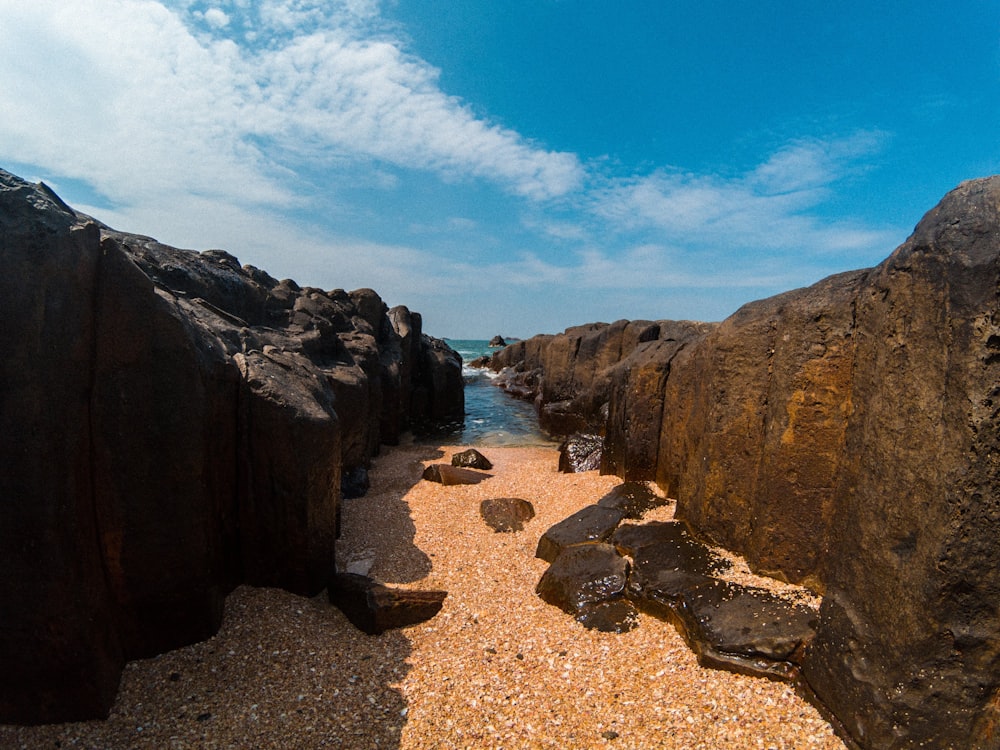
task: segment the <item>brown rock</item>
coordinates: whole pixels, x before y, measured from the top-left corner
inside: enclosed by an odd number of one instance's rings
[[[453,466],[446,464],[433,464],[425,468],[422,477],[426,480],[435,482],[445,485],[460,485],[477,484],[491,477],[492,475],[477,471]]]
[[[471,448],[464,451],[454,454],[451,459],[452,466],[478,469],[483,470],[489,470],[493,468],[492,463],[476,449]]]
[[[575,434],[563,441],[559,448],[558,471],[565,473],[577,473],[596,470],[600,467],[604,442],[603,438],[599,435],[581,434]]]
[[[620,599],[624,594],[629,567],[627,561],[618,554],[611,545],[599,543],[586,543],[568,547],[558,555],[544,574],[536,587],[536,593],[546,602],[562,609],[573,616],[578,616],[585,607],[606,601]]]
[[[590,505],[551,527],[540,537],[535,556],[551,563],[566,547],[585,542],[602,542],[609,539],[624,516],[620,510]]]
[[[614,508],[620,510],[626,519],[639,519],[650,510],[668,504],[669,500],[656,495],[644,484],[636,482],[626,482],[614,488],[599,500],[597,504],[602,507]]]
[[[518,498],[494,498],[483,500],[480,505],[480,514],[486,523],[497,532],[518,532],[524,530],[524,524],[535,516],[535,510],[529,501]]]
[[[365,576],[349,573],[336,573],[329,581],[328,598],[357,628],[370,635],[377,635],[389,630],[415,625],[429,620],[439,612],[447,595],[444,591],[401,589],[388,587]]]

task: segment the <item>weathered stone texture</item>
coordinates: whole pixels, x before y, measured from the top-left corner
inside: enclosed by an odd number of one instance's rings
[[[43,185],[34,186],[0,170],[0,314],[3,318],[0,416],[0,558],[5,572],[0,578],[0,721],[28,723],[91,718],[107,714],[124,662],[203,639],[218,630],[225,595],[240,582],[281,587],[310,596],[322,589],[332,568],[342,472],[365,467],[383,442],[393,442],[412,421],[461,419],[464,408],[460,358],[444,344],[421,333],[419,316],[399,307],[390,312],[373,290],[326,292],[275,279],[222,251],[189,252],[111,229],[71,210]]]
[[[543,426],[580,424],[605,437],[602,470],[630,479],[655,478],[695,534],[743,554],[756,571],[807,585],[825,594],[816,639],[803,660],[806,681],[856,741],[866,748],[1000,747],[1000,543],[1000,179],[995,177],[962,184],[923,218],[911,238],[877,268],[835,275],[810,287],[746,305],[717,327],[688,328],[688,338],[663,334],[673,325],[660,320],[658,336],[631,346],[626,323],[596,324],[520,343],[494,355],[491,365],[514,383],[532,383]],[[581,351],[595,362],[591,369],[577,361]],[[616,347],[621,360],[608,366]]]

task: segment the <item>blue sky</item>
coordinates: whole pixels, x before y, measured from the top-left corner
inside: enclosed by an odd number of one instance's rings
[[[0,167],[53,186],[68,202],[118,228],[191,249],[223,248],[274,275],[329,289],[372,287],[391,305],[404,304],[422,313],[428,333],[454,338],[523,337],[586,322],[627,318],[722,319],[745,302],[811,283],[831,273],[877,264],[905,239],[923,213],[962,180],[1000,172],[1000,4],[996,0],[826,3],[635,0],[161,0],[0,0]]]

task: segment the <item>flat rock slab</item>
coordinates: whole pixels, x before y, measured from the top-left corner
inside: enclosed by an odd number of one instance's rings
[[[491,477],[492,475],[465,468],[452,466],[448,464],[432,464],[424,470],[422,478],[426,480],[440,483],[444,485],[466,485],[477,484]]]
[[[524,524],[535,516],[533,505],[529,501],[519,498],[493,498],[484,500],[480,503],[480,514],[486,523],[496,532],[518,532],[524,530]]]
[[[588,434],[574,434],[561,444],[559,448],[559,454],[558,471],[565,473],[579,473],[599,469],[603,453],[603,436]]]
[[[622,511],[625,518],[638,519],[649,510],[669,504],[668,499],[656,495],[645,484],[637,482],[626,482],[614,488],[597,502],[599,506],[617,509]]]
[[[430,619],[441,610],[447,591],[424,591],[390,588],[366,576],[349,573],[337,573],[332,576],[328,585],[328,594],[330,602],[344,613],[353,625],[367,634],[376,635],[390,629],[400,628],[420,623]]]
[[[691,588],[684,593],[677,613],[688,639],[703,665],[777,679],[791,679],[801,663],[805,648],[815,635],[818,614],[809,608],[777,596],[766,590],[717,580]]]
[[[549,528],[540,538],[536,551],[536,556],[551,563],[565,549],[572,545],[587,542],[603,542],[609,538],[623,518],[622,511],[591,504]]]
[[[485,470],[489,470],[493,468],[493,463],[476,449],[470,448],[470,449],[454,454],[451,459],[451,465],[457,467],[461,467]]]
[[[622,525],[614,531],[611,540],[620,553],[634,557],[635,568],[643,570],[645,575],[653,577],[656,570],[682,570],[689,573],[707,575],[724,571],[731,567],[730,563],[691,535],[684,524],[678,521],[652,522],[640,525],[628,524]]]
[[[601,602],[623,598],[627,581],[629,564],[611,545],[600,543],[587,543],[568,547],[557,556],[536,586],[536,593],[545,601],[576,617],[585,607]]]

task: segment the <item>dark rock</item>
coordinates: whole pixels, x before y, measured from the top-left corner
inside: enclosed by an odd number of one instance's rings
[[[997,747],[1000,694],[996,670],[1000,651],[1000,544],[1000,306],[997,293],[1000,264],[1000,177],[963,183],[923,218],[911,237],[872,273],[857,299],[851,410],[835,487],[823,578],[827,587],[817,637],[807,655],[805,674],[811,687],[860,743],[872,748],[949,747]]]
[[[535,556],[551,563],[566,547],[585,542],[601,542],[607,540],[624,517],[621,511],[591,504],[551,527],[540,537]]]
[[[491,361],[491,355],[484,355],[473,359],[466,363],[469,368],[482,369],[489,368]]]
[[[632,557],[632,565],[628,586],[628,595],[643,611],[663,619],[674,620],[674,610],[682,604],[684,593],[709,582],[712,574],[727,570],[730,564],[707,547],[691,537],[681,522],[653,522],[641,525],[626,524],[617,529],[611,539],[617,550]]]
[[[600,435],[575,434],[564,441],[559,448],[559,458],[558,471],[565,473],[578,473],[600,469],[603,446],[603,439]]]
[[[488,347],[503,347],[507,346],[507,343],[502,336],[496,334],[489,342]]]
[[[626,519],[639,519],[649,510],[669,504],[669,500],[655,494],[644,484],[636,482],[626,482],[614,488],[598,501],[598,506],[619,509]]]
[[[727,570],[731,567],[730,562],[720,556],[710,548],[692,537],[683,523],[671,521],[667,522],[652,522],[641,525],[626,524],[616,529],[611,537],[611,541],[621,553],[631,555],[635,560],[635,567],[653,571],[660,569],[684,570],[703,575],[710,575]]]
[[[394,329],[379,297],[371,290],[326,292],[275,279],[222,251],[191,252],[111,229],[69,208],[50,191],[0,171],[0,309],[4,322],[0,379],[4,386],[0,449],[0,564],[7,573],[0,580],[0,722],[31,723],[85,719],[107,715],[125,662],[205,639],[218,631],[225,595],[240,583],[278,587],[309,596],[321,590],[333,560],[343,466],[366,466],[384,438],[391,442],[402,423],[461,410],[462,388],[458,355],[425,338],[408,339]],[[429,394],[418,404],[401,398],[411,386]],[[408,377],[402,359],[421,360]]]
[[[365,576],[349,573],[337,573],[330,578],[328,589],[329,599],[357,628],[370,635],[379,635],[387,630],[405,627],[427,621],[440,611],[447,593],[443,591],[425,591],[390,588]]]
[[[626,599],[619,598],[584,605],[577,614],[575,619],[590,630],[613,633],[622,633],[630,631],[638,626],[638,611],[632,602]]]
[[[523,530],[526,522],[533,518],[535,514],[533,506],[529,501],[518,498],[494,498],[481,501],[480,514],[486,523],[497,532],[518,532]]]
[[[765,590],[715,580],[684,590],[676,613],[685,630],[687,639],[697,654],[702,665],[758,676],[786,680],[795,678],[807,646],[815,635],[817,613],[806,607],[776,596]]]
[[[363,467],[356,467],[343,473],[341,483],[341,490],[343,499],[350,499],[362,497],[366,494],[370,488],[370,480],[367,468]]]
[[[464,451],[454,454],[451,459],[452,466],[471,468],[485,470],[489,470],[493,468],[493,464],[476,449],[471,448]]]
[[[492,475],[468,469],[452,466],[448,464],[433,464],[425,468],[422,478],[426,480],[435,482],[445,485],[464,485],[477,484],[491,477]]]
[[[545,601],[574,616],[579,615],[585,606],[620,598],[624,595],[628,572],[628,563],[611,545],[599,543],[577,544],[562,551],[543,575],[536,587],[536,593]]]

